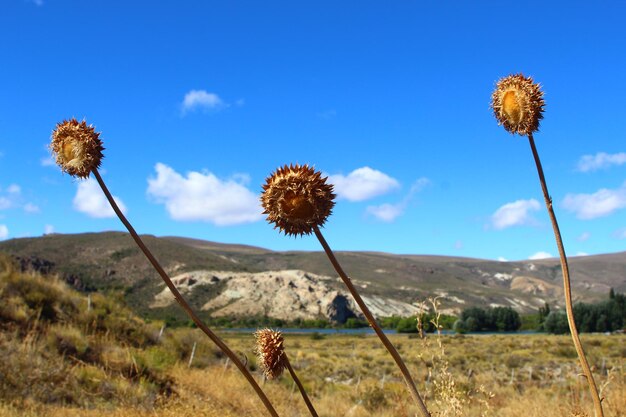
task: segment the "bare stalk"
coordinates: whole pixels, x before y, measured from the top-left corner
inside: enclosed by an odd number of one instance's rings
[[[192,309],[180,293],[167,274],[156,259],[145,245],[130,223],[121,211],[106,186],[97,169],[93,169],[92,172],[96,178],[109,203],[121,221],[127,229],[137,245],[148,259],[172,293],[179,304],[193,321],[227,356],[237,367],[246,378],[257,394],[265,406],[270,415],[274,417],[279,417],[271,403],[248,370],[235,353],[214,333],[205,325]]]
[[[373,329],[398,366],[404,378],[406,384],[415,401],[419,407],[421,414],[425,417],[430,417],[430,414],[418,392],[415,384],[406,365],[393,345],[384,333],[369,310],[349,278],[343,270],[336,258],[333,252],[327,243],[317,225],[313,225],[313,229],[331,263],[354,298],[370,325]]]
[[[297,375],[291,365],[285,352],[284,357],[286,366],[292,378],[296,384],[298,388],[309,411],[313,417],[318,417],[318,415],[305,390]]]
[[[579,359],[584,374],[587,380],[593,401],[595,410],[596,417],[601,417],[604,415],[599,395],[596,384],[579,337],[574,318],[572,303],[571,288],[568,263],[557,220],[553,209],[552,200],[548,191],[542,167],[532,134],[528,134],[528,138],[536,165],[546,205],[552,225],[560,258],[561,267],[563,275],[564,292],[567,317],[570,331]]]

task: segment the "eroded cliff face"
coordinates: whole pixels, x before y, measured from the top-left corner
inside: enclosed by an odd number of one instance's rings
[[[210,312],[213,317],[228,316],[262,315],[285,320],[325,318],[332,322],[343,323],[351,317],[362,317],[361,313],[351,297],[336,278],[314,274],[300,270],[282,270],[255,273],[216,271],[196,271],[180,274],[171,278],[183,295],[188,295],[207,286],[219,286],[219,291],[202,305],[202,309]],[[415,305],[381,297],[363,298],[376,316],[389,316],[394,315],[409,316],[418,312]],[[151,308],[163,307],[175,302],[168,289],[164,290],[155,296]],[[215,293],[213,290],[206,293]]]

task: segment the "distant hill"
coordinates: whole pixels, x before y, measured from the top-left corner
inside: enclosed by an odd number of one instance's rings
[[[203,308],[204,314],[212,316],[262,315],[279,318],[328,318],[342,321],[347,316],[358,313],[323,252],[275,251],[244,245],[232,245],[179,237],[159,237],[144,235],[143,239],[196,308]],[[438,297],[445,312],[454,313],[471,306],[510,306],[521,312],[532,312],[547,302],[554,306],[562,306],[562,277],[558,259],[505,262],[456,257],[419,255],[400,255],[371,252],[338,252],[337,257],[360,290],[376,315],[408,315],[414,313],[416,304],[430,297]],[[34,238],[22,238],[0,242],[0,251],[19,258],[23,268],[31,268],[59,274],[66,282],[83,292],[98,291],[118,293],[137,314],[147,317],[182,316],[159,278],[127,233],[105,232],[69,235],[55,234]],[[612,287],[619,292],[626,292],[626,252],[612,254],[569,258],[574,298],[591,302],[605,298]]]

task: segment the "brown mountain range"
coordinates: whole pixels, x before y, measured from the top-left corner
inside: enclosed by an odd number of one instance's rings
[[[324,318],[342,321],[357,311],[323,252],[278,252],[252,246],[224,244],[178,237],[157,237],[145,235],[144,240],[195,307],[214,317],[255,315],[285,319],[304,318]],[[472,306],[510,306],[521,312],[534,312],[547,301],[553,307],[562,305],[562,277],[558,259],[507,262],[443,256],[408,255],[368,252],[338,252],[337,257],[352,278],[376,316],[412,315],[420,303],[430,297],[439,297],[444,312],[455,313]],[[118,292],[136,312],[151,317],[160,317],[172,313],[176,308],[160,279],[126,233],[105,232],[70,235],[54,234],[36,238],[21,238],[0,242],[0,251],[18,258],[25,269],[30,268],[61,275],[69,284],[82,291],[99,291]],[[606,298],[610,288],[626,293],[626,252],[594,256],[572,257],[569,261],[575,300],[591,302]]]

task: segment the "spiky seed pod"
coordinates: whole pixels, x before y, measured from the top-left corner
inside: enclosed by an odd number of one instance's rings
[[[315,226],[321,226],[332,212],[335,196],[332,185],[326,183],[327,177],[322,178],[321,173],[306,165],[301,166],[297,164],[282,167],[278,169],[268,178],[263,186],[261,200],[268,222],[272,223],[287,235],[297,235],[310,234]]]
[[[280,376],[286,366],[287,357],[284,351],[284,339],[281,332],[268,329],[257,330],[254,334],[256,341],[256,348],[255,350],[263,372],[268,379],[274,379]]]
[[[522,73],[501,78],[497,83],[496,88],[492,95],[492,101],[491,106],[498,121],[506,130],[513,134],[528,135],[538,130],[539,126],[539,121],[543,118],[544,104],[543,93],[540,88],[539,84],[533,82],[532,77],[525,77]]]
[[[62,170],[70,175],[82,178],[87,178],[92,170],[99,167],[103,156],[102,152],[104,148],[99,137],[100,133],[95,132],[95,128],[91,125],[87,125],[85,121],[79,122],[74,118],[58,123],[52,134],[52,139],[50,148],[56,157],[56,162]]]

